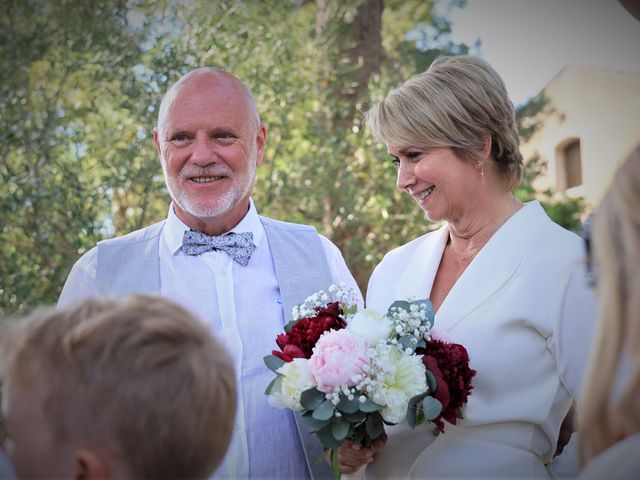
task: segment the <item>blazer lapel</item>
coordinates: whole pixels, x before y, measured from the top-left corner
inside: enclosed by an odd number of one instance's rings
[[[445,224],[437,230],[426,237],[424,242],[416,249],[411,260],[400,277],[396,285],[394,299],[422,299],[427,298],[430,294],[438,267],[440,263],[449,234],[448,225]]]
[[[477,308],[487,301],[508,282],[516,270],[527,250],[526,245],[530,243],[536,231],[546,222],[550,221],[538,202],[529,202],[509,219],[491,238],[466,269],[450,291],[435,316],[435,325],[445,330],[451,330],[466,318]]]

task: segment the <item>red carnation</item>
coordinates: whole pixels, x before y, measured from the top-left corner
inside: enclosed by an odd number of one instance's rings
[[[469,359],[467,351],[463,345],[433,339],[429,342],[423,357],[423,363],[428,370],[432,372],[436,379],[437,387],[434,395],[443,405],[442,413],[433,421],[441,432],[444,432],[444,419],[455,426],[457,419],[461,418],[460,409],[466,402],[472,389],[471,380],[477,372],[469,367]]]
[[[346,321],[340,316],[342,313],[339,302],[333,302],[322,308],[316,307],[317,316],[305,318],[296,322],[288,333],[277,335],[276,342],[282,351],[281,352],[275,350],[271,353],[284,361],[289,362],[296,358],[310,358],[312,354],[312,350],[321,335],[328,330],[338,330],[346,327]]]

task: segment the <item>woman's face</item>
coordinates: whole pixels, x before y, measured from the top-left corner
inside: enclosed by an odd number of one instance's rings
[[[398,169],[397,180],[397,187],[411,195],[417,202],[431,221],[445,220],[454,223],[464,217],[475,204],[482,182],[481,171],[479,166],[458,157],[451,149],[446,147],[427,149],[402,146],[388,146],[387,149]]]

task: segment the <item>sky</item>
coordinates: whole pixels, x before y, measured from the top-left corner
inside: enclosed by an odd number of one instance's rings
[[[580,65],[627,71],[640,72],[640,21],[636,19],[616,0],[469,0],[465,8],[451,10],[449,17],[453,21],[452,40],[473,45],[479,37],[482,43],[479,52],[503,77],[512,100],[515,104],[520,104],[536,94],[567,65]],[[439,0],[439,9],[446,12],[448,0]]]

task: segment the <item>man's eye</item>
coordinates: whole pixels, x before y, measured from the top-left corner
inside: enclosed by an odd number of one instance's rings
[[[423,152],[407,152],[406,154],[406,158],[409,160],[415,160],[421,157],[422,153]]]
[[[399,167],[400,166],[400,162],[399,158],[396,157],[392,157],[391,160],[392,163],[395,167]]]
[[[216,142],[217,142],[224,145],[228,145],[232,143],[236,140],[237,137],[233,134],[229,132],[219,132],[212,135]]]
[[[178,133],[178,134],[173,135],[170,140],[173,143],[178,145],[182,145],[187,143],[190,139],[188,135],[182,133]]]

